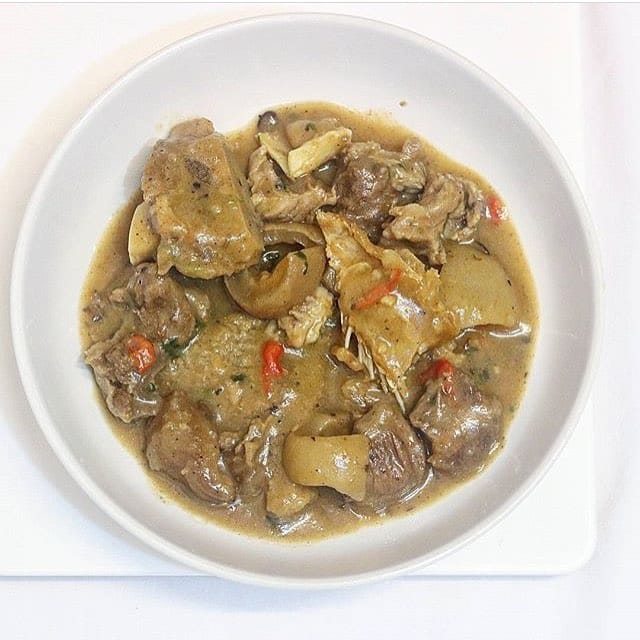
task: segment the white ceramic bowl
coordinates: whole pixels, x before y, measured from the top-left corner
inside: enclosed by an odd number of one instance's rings
[[[182,563],[220,576],[260,584],[313,587],[352,584],[401,573],[429,563],[472,539],[504,516],[545,473],[567,439],[584,405],[593,371],[600,324],[600,279],[592,227],[581,195],[563,159],[541,127],[519,103],[486,74],[446,48],[408,32],[379,23],[331,15],[282,15],[227,24],[178,42],[136,67],[101,97],[69,133],[47,166],[28,207],[16,250],[12,286],[12,327],[19,369],[31,406],[50,444],[73,477],[108,514],[146,543]],[[313,99],[326,100],[359,109],[386,110],[454,158],[478,170],[503,194],[510,206],[536,280],[541,308],[540,334],[525,400],[510,430],[506,448],[486,472],[445,499],[410,516],[319,543],[293,545],[248,538],[217,527],[160,500],[143,470],[112,434],[97,403],[91,372],[81,363],[78,333],[78,301],[92,253],[111,216],[137,188],[146,150],[176,121],[197,115],[208,115],[222,132],[243,125],[268,105]]]

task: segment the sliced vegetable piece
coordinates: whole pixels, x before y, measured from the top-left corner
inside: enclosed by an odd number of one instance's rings
[[[303,436],[330,436],[349,435],[351,432],[351,428],[353,420],[353,416],[347,412],[333,412],[329,413],[323,412],[314,412],[311,416],[309,421],[303,426],[296,430],[296,435]]]
[[[298,147],[313,138],[340,127],[340,124],[336,118],[323,118],[318,120],[301,119],[288,123],[285,128],[287,137],[292,147]]]
[[[364,500],[366,491],[367,475],[366,470],[369,453],[369,442],[366,436],[360,434],[337,436],[300,436],[290,433],[284,443],[282,463],[289,479],[298,484],[309,486],[325,486],[330,487],[358,501]]]
[[[468,245],[449,245],[447,249],[447,261],[440,273],[441,289],[446,306],[454,312],[460,329],[481,325],[494,325],[515,326],[517,319],[517,303],[516,296],[508,276],[502,266],[494,257],[487,255]]]
[[[266,493],[266,506],[267,512],[281,518],[290,518],[294,516],[307,506],[317,495],[317,490],[291,482],[281,467],[277,467],[268,482]]]
[[[150,206],[148,202],[142,202],[135,209],[131,222],[128,239],[128,253],[131,264],[135,266],[143,262],[155,259],[156,252],[160,241],[160,236],[152,227],[150,215]]]
[[[320,136],[313,138],[302,145],[289,152],[288,156],[289,176],[293,178],[301,177],[317,168],[331,158],[338,154],[345,146],[351,142],[352,131],[344,127],[339,127]]]
[[[290,148],[285,143],[277,134],[270,132],[262,132],[257,134],[257,137],[260,144],[266,148],[268,154],[281,168],[288,176],[289,174],[288,153],[290,152]]]

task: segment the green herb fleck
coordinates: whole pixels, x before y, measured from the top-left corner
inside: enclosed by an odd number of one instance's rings
[[[247,379],[246,378],[246,374],[242,373],[236,373],[238,374],[234,374],[231,376],[231,380],[235,382],[242,382]]]
[[[154,392],[157,390],[157,386],[152,382],[150,382],[147,387],[149,392]]]
[[[308,271],[308,260],[306,254],[302,251],[298,251],[294,253],[294,256],[298,257],[300,259],[304,262],[303,275],[306,275]]]
[[[172,358],[176,358],[182,355],[184,351],[185,347],[179,343],[176,338],[171,338],[161,344],[161,347],[164,352]]]

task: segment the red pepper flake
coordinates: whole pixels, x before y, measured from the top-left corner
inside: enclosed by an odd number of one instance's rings
[[[443,378],[441,387],[443,392],[447,395],[452,395],[453,391],[453,383],[451,379],[455,370],[451,362],[445,359],[438,359],[431,364],[420,376],[420,381],[423,383],[438,378]]]
[[[284,353],[284,349],[283,345],[276,341],[270,340],[264,344],[262,352],[262,370],[263,386],[265,393],[270,393],[272,378],[284,375],[284,369],[280,363],[280,359]]]
[[[488,196],[487,201],[487,205],[488,209],[489,217],[491,221],[497,224],[501,222],[506,216],[506,212],[504,204],[500,198],[494,193],[493,193]]]
[[[127,350],[136,371],[141,375],[147,372],[156,363],[157,357],[153,343],[144,336],[139,334],[134,334],[127,340]]]
[[[355,302],[353,308],[357,310],[363,309],[371,306],[387,295],[388,295],[394,291],[402,274],[402,270],[397,268],[391,271],[390,278],[385,282],[383,282],[375,286],[368,292]]]

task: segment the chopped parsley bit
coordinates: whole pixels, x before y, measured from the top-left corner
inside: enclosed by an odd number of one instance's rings
[[[303,275],[306,275],[308,271],[308,260],[306,254],[305,255],[302,251],[298,251],[293,254],[293,255],[297,257],[303,261],[304,263]]]
[[[152,382],[150,382],[147,387],[149,392],[154,392],[157,390],[157,386]]]
[[[246,378],[246,374],[242,373],[237,373],[239,374],[234,374],[231,376],[231,380],[235,382],[242,382],[247,379]]]
[[[182,355],[185,347],[181,345],[176,338],[171,338],[161,344],[161,347],[164,352],[172,358],[176,358]]]

